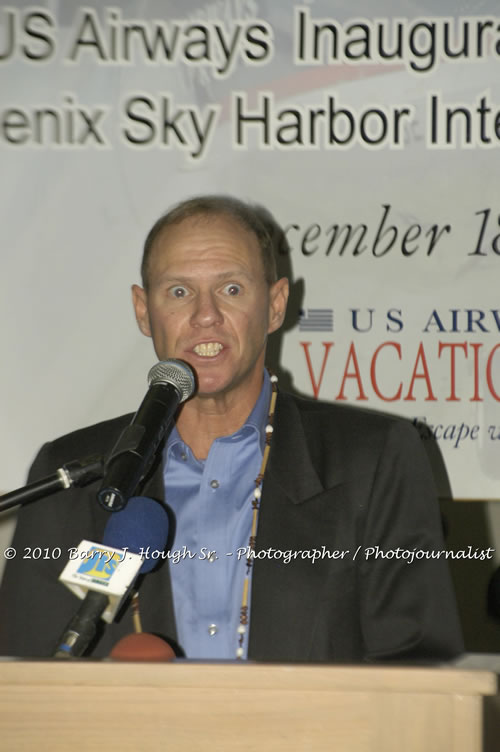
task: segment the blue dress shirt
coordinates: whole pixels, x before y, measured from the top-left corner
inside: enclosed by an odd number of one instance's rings
[[[238,633],[243,587],[246,571],[246,555],[251,529],[253,496],[256,478],[259,473],[265,444],[265,429],[272,387],[266,370],[261,394],[244,425],[235,434],[215,439],[205,460],[198,460],[180,437],[175,426],[168,439],[165,450],[164,477],[166,501],[176,519],[175,536],[169,555],[169,562],[178,640],[188,658],[235,659],[238,645]],[[243,656],[247,656],[248,624]]]

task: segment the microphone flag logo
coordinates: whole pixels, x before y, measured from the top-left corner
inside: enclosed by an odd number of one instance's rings
[[[82,562],[77,570],[76,574],[84,574],[90,577],[96,578],[99,582],[105,582],[110,580],[124,556],[103,547],[93,546],[89,549],[87,557]]]
[[[125,549],[120,549],[98,543],[94,541],[82,540],[78,547],[70,550],[70,558],[58,579],[79,598],[83,600],[89,591],[105,593],[109,599],[109,604],[101,617],[105,622],[111,623],[120,605],[128,594],[142,566],[143,561],[141,556]]]

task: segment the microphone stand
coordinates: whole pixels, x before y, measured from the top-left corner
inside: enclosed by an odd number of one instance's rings
[[[21,505],[37,500],[60,490],[66,490],[73,486],[82,487],[96,480],[103,478],[104,474],[104,459],[100,456],[94,455],[81,460],[75,460],[67,463],[57,470],[54,474],[6,494],[0,496],[0,513],[14,506]]]

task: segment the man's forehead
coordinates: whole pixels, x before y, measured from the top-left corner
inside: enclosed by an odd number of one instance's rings
[[[203,251],[209,255],[212,250],[216,250],[220,246],[232,251],[241,258],[244,265],[248,259],[252,264],[254,258],[260,258],[260,248],[257,236],[232,216],[222,214],[214,215],[199,214],[185,218],[179,221],[166,226],[159,234],[151,250],[152,259],[165,259],[177,251],[186,256],[193,252]]]
[[[191,231],[205,228],[216,227],[221,228],[245,237],[250,237],[256,242],[258,242],[256,234],[239,218],[229,214],[223,213],[205,213],[202,212],[180,219],[166,226],[159,234],[158,241],[167,240],[169,235],[181,236],[187,234]]]

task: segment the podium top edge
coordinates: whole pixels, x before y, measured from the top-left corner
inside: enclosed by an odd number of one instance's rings
[[[76,686],[150,686],[177,689],[197,688],[254,689],[309,692],[326,691],[366,691],[474,695],[495,695],[498,690],[498,677],[493,671],[468,669],[448,664],[437,666],[341,666],[306,664],[277,664],[230,661],[222,662],[177,660],[167,663],[127,662],[85,660],[71,661],[12,659],[0,659],[0,686]]]

